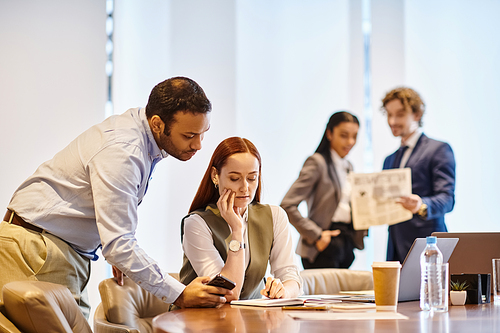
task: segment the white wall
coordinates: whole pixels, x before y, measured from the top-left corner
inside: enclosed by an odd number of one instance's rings
[[[457,166],[456,207],[447,217],[447,224],[450,231],[499,231],[500,227],[495,208],[498,204],[499,196],[500,180],[497,176],[500,150],[496,133],[500,119],[500,40],[498,36],[500,25],[498,18],[500,11],[500,1],[479,0],[475,2],[444,0],[438,2],[428,1],[407,1],[405,8],[406,25],[405,38],[406,82],[420,91],[427,106],[427,113],[424,117],[424,131],[432,137],[449,142],[454,150]]]

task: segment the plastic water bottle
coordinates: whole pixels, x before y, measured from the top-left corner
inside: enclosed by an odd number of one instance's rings
[[[437,246],[437,238],[433,236],[426,237],[427,245],[420,257],[421,275],[420,302],[420,308],[423,310],[430,310],[432,305],[433,304],[441,304],[442,293],[440,291],[442,273],[437,271],[436,264],[442,264],[443,260],[442,254]]]

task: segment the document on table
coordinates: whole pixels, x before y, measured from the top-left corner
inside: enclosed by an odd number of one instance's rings
[[[357,293],[353,295],[349,294],[341,295],[307,295],[299,296],[300,299],[305,299],[303,308],[312,307],[322,308],[326,310],[334,309],[335,310],[339,309],[342,310],[365,309],[375,309],[374,295],[372,290],[369,290],[362,294]],[[288,307],[287,310],[291,310],[291,307]]]
[[[377,306],[373,303],[349,302],[343,302],[339,301],[335,302],[329,301],[321,301],[315,302],[307,302],[303,305],[295,306],[285,306],[281,308],[284,310],[321,310],[344,311],[369,310],[375,310]]]
[[[399,197],[410,195],[412,191],[411,176],[411,168],[404,168],[402,169],[395,169],[385,170],[375,173],[350,173],[348,177],[351,187],[351,199],[353,222],[353,226],[355,230],[365,230],[372,226],[387,224],[390,225],[406,221],[412,218],[413,214],[396,202]]]
[[[401,319],[405,320],[410,318],[399,313],[387,311],[381,312],[329,312],[307,311],[293,311],[286,314],[294,319],[305,320],[374,320]]]
[[[346,295],[352,295],[369,296],[374,296],[374,290],[361,290],[357,291],[339,291],[339,294]]]
[[[303,299],[296,298],[274,299],[263,298],[261,299],[239,300],[234,300],[229,303],[232,305],[242,305],[249,306],[270,307],[278,307],[294,305],[300,305],[304,304],[305,300]]]

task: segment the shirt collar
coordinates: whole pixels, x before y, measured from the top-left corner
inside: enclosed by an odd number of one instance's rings
[[[422,134],[422,131],[419,127],[405,142],[401,141],[401,146],[407,146],[411,149],[413,149],[417,143],[419,139]]]
[[[169,156],[164,150],[159,148],[153,135],[146,115],[146,110],[145,108],[141,108],[140,112],[139,110],[140,115],[139,115],[146,134],[147,134],[148,142],[148,152],[151,159],[152,160],[160,159],[158,160],[160,160]]]
[[[346,168],[348,167],[348,163],[346,159],[345,158],[341,158],[337,152],[333,149],[331,149],[331,155],[333,163],[340,166]]]

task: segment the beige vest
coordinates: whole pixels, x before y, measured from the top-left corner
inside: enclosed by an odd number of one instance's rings
[[[269,206],[256,203],[248,206],[248,244],[250,256],[250,260],[247,268],[245,272],[244,281],[240,296],[240,299],[246,299],[261,298],[260,291],[264,286],[264,278],[274,238],[273,229],[272,213]],[[225,220],[221,216],[219,211],[215,205],[211,204],[204,211],[198,210],[192,213],[200,215],[205,221],[211,230],[214,244],[224,262],[227,260],[228,245],[231,240],[231,235],[229,227]],[[180,272],[180,278],[181,282],[187,285],[198,276],[187,258],[184,254],[182,270]],[[181,226],[181,239],[183,242],[184,225],[184,221],[189,215],[183,219]]]

